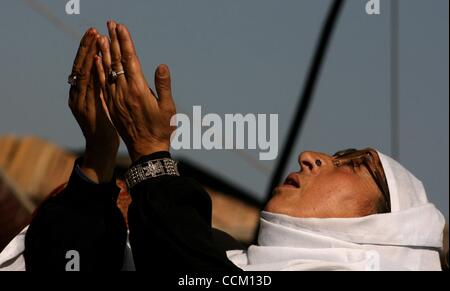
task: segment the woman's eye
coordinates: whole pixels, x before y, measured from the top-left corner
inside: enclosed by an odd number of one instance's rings
[[[338,167],[350,170],[353,172],[356,172],[356,170],[359,166],[357,162],[356,164],[353,160],[341,160],[337,163],[337,167]]]

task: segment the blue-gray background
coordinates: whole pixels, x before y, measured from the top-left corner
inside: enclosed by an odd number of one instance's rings
[[[324,17],[331,2],[327,0],[161,0],[155,1],[81,0],[81,15],[65,15],[65,0],[8,0],[1,2],[0,17],[0,135],[11,133],[22,135],[33,134],[49,139],[66,148],[79,149],[83,148],[83,138],[67,107],[68,86],[66,81],[78,43],[78,37],[91,25],[105,32],[105,22],[111,18],[127,24],[132,32],[148,80],[153,80],[153,69],[160,63],[168,63],[172,70],[175,96],[179,111],[192,112],[192,105],[202,105],[203,112],[226,113],[279,113],[279,140],[281,148],[294,112]],[[348,0],[340,18],[310,111],[306,117],[304,129],[295,147],[287,172],[297,169],[296,157],[301,150],[312,149],[331,153],[341,148],[373,146],[388,154],[392,152],[391,143],[390,4],[388,0],[381,0],[381,16],[368,16],[365,12],[366,0]],[[448,218],[449,192],[449,0],[400,0],[400,38],[399,79],[400,161],[425,183],[430,198]],[[202,167],[243,188],[262,201],[275,163],[258,161],[258,151],[179,151],[175,155],[193,160]]]

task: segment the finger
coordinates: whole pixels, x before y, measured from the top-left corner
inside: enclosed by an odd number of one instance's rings
[[[116,71],[114,72],[119,72],[123,71],[123,68],[121,60],[122,60],[121,52],[119,42],[117,36],[116,30],[117,24],[113,21],[109,21],[107,25],[108,26],[108,30],[111,42],[110,44],[111,64],[112,70]],[[117,81],[120,85],[124,87],[126,86],[126,82],[125,75],[123,74],[118,76]]]
[[[109,82],[109,76],[112,69],[110,49],[109,39],[105,36],[104,36],[99,39],[99,43],[100,49],[102,55],[101,62],[104,77],[105,87],[105,100],[107,105],[111,102],[111,98],[115,95],[116,85],[113,83]]]
[[[95,34],[92,35],[93,40],[89,42],[90,44],[86,52],[82,52],[83,63],[80,67],[76,69],[77,79],[75,86],[71,86],[69,93],[69,105],[71,109],[78,111],[84,111],[86,103],[86,97],[87,87],[90,80],[90,72],[92,65],[88,69],[89,65],[88,60],[88,56],[93,49],[95,55],[95,46],[96,42],[94,41],[96,36],[96,32],[90,32]]]
[[[73,64],[72,70],[72,74],[78,74],[84,62],[85,57],[87,53],[92,42],[95,38],[96,31],[95,28],[91,28],[86,31],[86,32],[82,38]]]
[[[68,104],[71,109],[75,107],[76,100],[77,98],[75,97],[77,93],[77,91],[75,86],[71,86],[69,92],[69,97]]]
[[[104,67],[102,62],[102,58],[96,55],[95,59],[95,63],[97,75],[98,83],[102,93],[101,99],[103,107],[107,106],[110,95],[107,88],[106,73],[105,75]]]
[[[166,109],[174,109],[175,105],[172,96],[171,81],[170,72],[168,66],[163,64],[164,65],[159,65],[155,73],[155,85],[159,100],[159,105]]]
[[[101,94],[98,95],[100,99],[99,101],[101,104],[102,109],[106,114],[109,120],[111,121],[111,117],[109,113],[109,110],[107,101],[109,97],[109,93],[107,92],[106,85],[106,77],[101,57],[97,56],[96,55],[95,60],[96,72],[98,84],[100,88]]]
[[[96,92],[95,93],[96,89],[94,86],[94,75],[93,73],[94,67],[91,67],[91,71],[89,75],[89,79],[87,85],[87,90],[85,98],[85,109],[88,114],[94,112],[96,107],[96,103],[95,96],[100,92]]]
[[[102,58],[99,56],[95,56],[95,64],[97,76],[97,81],[98,79],[99,86],[102,90],[106,88],[106,76],[102,61]]]
[[[79,74],[82,66],[84,62],[85,57],[95,37],[96,31],[94,28],[89,28],[85,33],[81,40],[73,65],[71,74],[76,75],[79,79]],[[75,97],[78,96],[78,90],[77,86],[71,86],[69,93],[69,105],[71,108],[74,107],[79,100]]]
[[[99,41],[100,48],[102,55],[101,59],[98,55],[95,59],[95,64],[97,69],[97,73],[100,77],[99,78],[99,84],[102,89],[101,99],[103,108],[111,122],[114,123],[115,111],[114,104],[112,100],[114,95],[116,86],[108,82],[108,73],[111,69],[111,60],[109,48],[109,42],[107,37],[102,37]]]
[[[142,76],[140,63],[136,53],[135,47],[130,33],[126,26],[121,24],[117,24],[116,28],[116,32],[120,48],[121,54],[121,60],[127,79],[139,78]]]
[[[105,76],[108,76],[112,68],[111,67],[111,57],[109,40],[106,36],[102,36],[98,41],[99,47],[102,57],[103,68],[105,73]]]
[[[94,56],[96,55],[97,51],[97,41],[99,37],[99,35],[97,34],[94,42],[92,42],[91,46],[90,46],[85,58],[79,74],[79,78],[77,81],[77,86],[79,91],[79,95],[81,96],[85,96],[86,94],[87,88],[90,81],[92,68],[93,68]]]

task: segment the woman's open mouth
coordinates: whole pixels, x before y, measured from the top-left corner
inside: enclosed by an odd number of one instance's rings
[[[288,186],[296,188],[300,188],[300,181],[297,174],[292,173],[294,174],[290,174],[286,179],[283,184],[283,186]]]

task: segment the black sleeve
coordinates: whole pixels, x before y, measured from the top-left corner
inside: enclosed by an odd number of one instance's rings
[[[156,267],[160,269],[174,271],[235,271],[239,270],[233,263],[228,260],[225,252],[215,243],[211,225],[212,207],[210,197],[200,185],[191,179],[180,176],[161,176],[146,180],[133,187],[131,191],[132,201],[128,213],[131,246],[133,251],[134,262],[137,270],[149,270]],[[170,157],[169,152],[158,152],[144,158],[136,163],[159,158]]]
[[[70,259],[66,259],[67,252],[73,250],[78,252],[80,260],[80,271],[121,270],[123,262],[127,231],[124,219],[116,204],[117,197],[120,190],[115,184],[115,180],[104,184],[95,184],[84,179],[74,169],[72,173],[66,188],[59,194],[46,200],[36,212],[27,232],[25,243],[25,259],[27,271],[43,270],[62,271],[66,270],[66,265]]]

